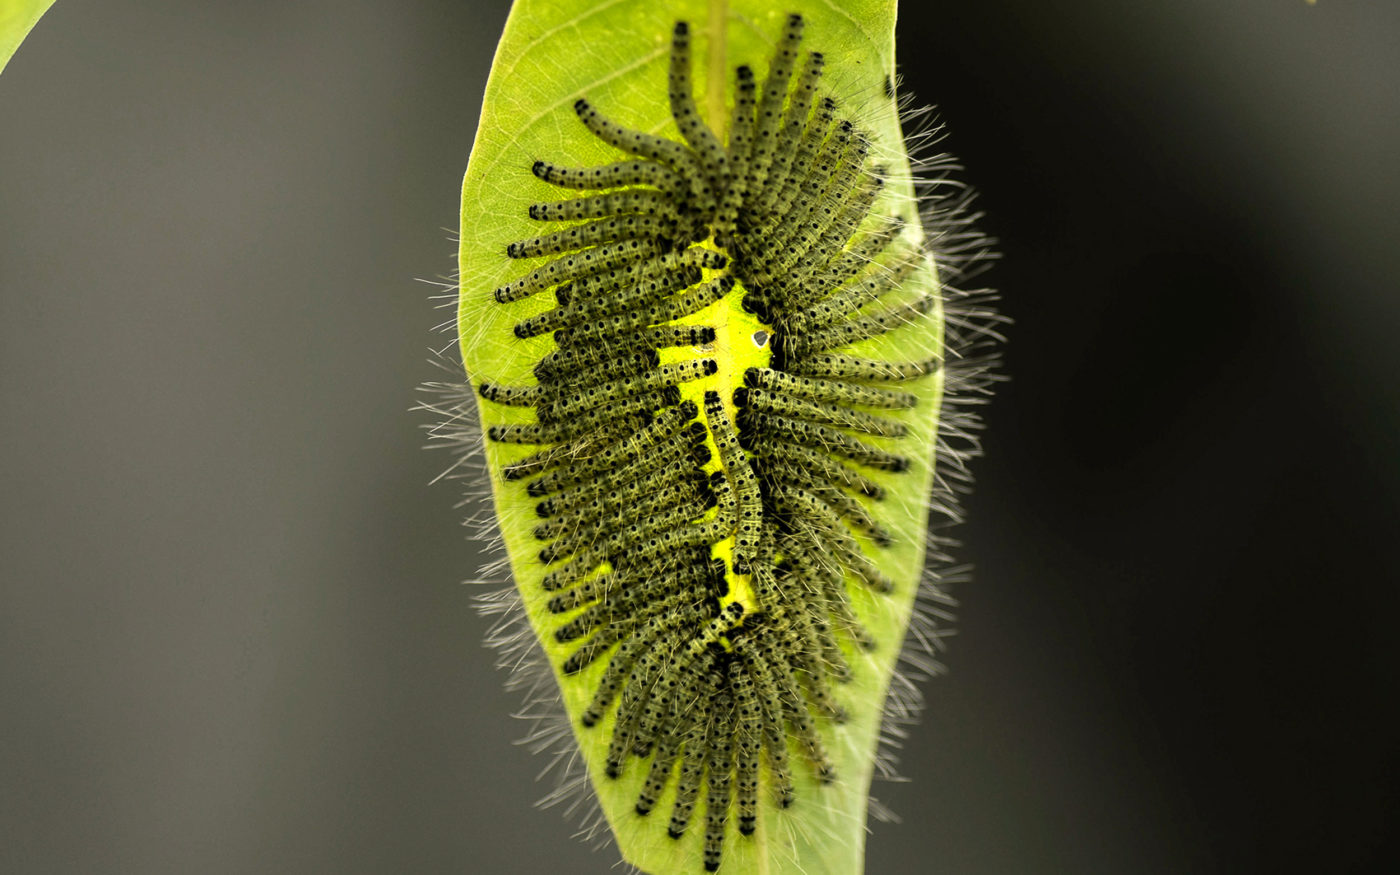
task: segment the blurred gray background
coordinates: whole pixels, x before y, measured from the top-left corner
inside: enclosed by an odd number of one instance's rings
[[[447,459],[420,451],[422,415],[409,413],[441,320],[424,282],[451,272],[459,185],[506,4],[381,0],[215,3],[59,0],[0,78],[0,871],[17,873],[610,872],[614,853],[586,851],[557,812],[532,810],[541,762],[510,742],[523,733],[471,606],[479,555],[457,524],[455,487],[427,485]],[[1395,846],[1394,639],[1400,281],[1400,4],[1279,1],[906,4],[900,37],[906,89],[940,106],[1005,255],[992,275],[1015,319],[1007,385],[993,411],[963,556],[979,565],[978,581],[962,589],[961,629],[903,758],[911,783],[875,787],[906,823],[872,826],[871,873],[1141,873],[1383,870]]]

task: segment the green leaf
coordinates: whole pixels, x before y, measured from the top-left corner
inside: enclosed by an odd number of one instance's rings
[[[41,17],[55,0],[0,0],[0,72],[2,72],[21,43]]]
[[[626,158],[585,129],[572,109],[580,96],[617,123],[680,141],[666,95],[671,32],[677,20],[688,21],[694,36],[694,89],[702,114],[723,141],[734,97],[733,72],[738,64],[751,65],[761,85],[788,13],[799,12],[807,22],[802,46],[826,55],[825,88],[874,143],[872,153],[890,172],[880,211],[911,220],[909,238],[918,241],[917,211],[898,115],[888,84],[894,72],[894,0],[775,4],[758,0],[713,3],[664,0],[517,0],[498,48],[461,197],[459,336],[464,363],[472,382],[530,385],[533,365],[555,346],[549,333],[522,341],[511,330],[517,322],[555,306],[548,292],[510,304],[498,304],[491,293],[538,263],[508,259],[505,246],[545,232],[526,212],[528,205],[571,196],[534,177],[530,166],[538,159],[576,167],[608,164]],[[731,824],[724,846],[723,871],[750,873],[854,873],[863,869],[867,798],[887,690],[908,625],[923,564],[934,446],[944,377],[940,373],[899,386],[918,396],[918,406],[897,416],[911,431],[898,445],[913,448],[908,472],[870,474],[888,491],[877,512],[894,536],[892,545],[870,556],[895,586],[890,596],[848,583],[856,612],[877,645],[872,652],[841,642],[855,676],[836,690],[851,719],[842,725],[822,720],[820,730],[839,779],[823,786],[792,744],[795,803],[785,810],[772,803],[772,775],[763,770],[763,802],[755,835],[740,838]],[[700,871],[704,826],[700,813],[680,840],[668,838],[665,827],[673,786],[648,818],[633,811],[646,774],[645,761],[633,760],[617,780],[603,775],[611,729],[608,720],[586,729],[578,719],[592,698],[606,659],[573,676],[559,670],[574,647],[553,640],[559,620],[550,613],[533,528],[540,521],[522,483],[503,480],[501,469],[540,448],[486,441],[498,521],[524,607],[555,676],[602,809],[626,861],[652,873]],[[726,401],[748,367],[767,362],[748,339],[761,324],[738,304],[743,287],[703,315],[717,326],[716,358]],[[854,344],[843,353],[895,361],[917,360],[942,351],[942,303],[919,325]],[[534,422],[534,410],[481,402],[482,427]],[[926,260],[905,283],[903,292],[937,292],[933,263]]]

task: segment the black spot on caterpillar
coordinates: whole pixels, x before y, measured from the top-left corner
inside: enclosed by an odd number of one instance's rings
[[[931,331],[949,304],[935,292],[917,224],[892,188],[888,140],[828,91],[828,55],[805,50],[804,20],[789,17],[766,69],[740,66],[733,74],[727,129],[711,129],[692,95],[691,28],[682,21],[673,32],[664,92],[679,139],[624,125],[625,108],[585,93],[571,98],[575,121],[609,157],[595,167],[564,154],[517,155],[533,186],[574,191],[519,204],[535,229],[491,248],[522,264],[494,288],[474,289],[512,319],[506,331],[469,338],[502,350],[530,350],[529,368],[505,379],[476,380],[499,489],[530,504],[528,557],[512,546],[520,589],[543,613],[534,617],[556,674],[582,695],[573,717],[604,753],[589,761],[599,775],[629,789],[637,829],[655,829],[698,851],[692,864],[715,871],[785,811],[823,808],[822,786],[866,778],[833,741],[843,723],[865,719],[849,685],[875,671],[865,655],[897,652],[904,629],[881,617],[913,597],[914,575],[906,573],[911,507],[926,482],[931,421],[953,365]]]

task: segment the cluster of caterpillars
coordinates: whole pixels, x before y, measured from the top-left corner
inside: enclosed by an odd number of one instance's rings
[[[731,812],[741,836],[754,833],[762,804],[761,771],[777,805],[794,803],[791,756],[800,757],[822,782],[836,777],[818,727],[846,718],[835,691],[852,673],[840,646],[875,647],[852,607],[848,586],[888,593],[894,586],[869,556],[892,541],[878,517],[882,473],[908,469],[909,460],[862,437],[901,438],[907,429],[897,412],[915,406],[915,396],[897,385],[935,372],[939,359],[895,362],[846,355],[843,347],[905,327],[928,312],[934,300],[893,295],[925,256],[903,238],[904,222],[874,212],[885,181],[870,165],[868,139],[821,93],[822,54],[799,55],[804,21],[790,15],[760,90],[749,67],[739,67],[727,142],[722,142],[698,114],[692,91],[690,29],[676,24],[670,58],[669,101],[683,143],[620,127],[580,98],[574,109],[589,132],[632,157],[601,167],[573,168],[537,161],[532,172],[547,183],[589,194],[529,207],[530,217],[566,227],[507,247],[512,259],[548,259],[493,293],[502,306],[551,290],[558,304],[514,325],[520,339],[552,333],[556,346],[536,364],[531,385],[478,384],[490,402],[535,409],[535,423],[489,427],[488,439],[541,447],[501,472],[537,499],[539,556],[558,643],[578,642],[560,668],[568,675],[607,660],[582,722],[589,727],[614,717],[605,771],[616,778],[635,756],[648,771],[635,811],[646,816],[674,783],[668,834],[681,837],[704,793],[704,868],[717,870]],[[739,414],[732,422],[718,391],[707,389],[718,363],[703,353],[717,333],[694,316],[732,293],[766,326],[772,342],[768,366],[747,369],[741,386],[723,387]],[[746,600],[731,596],[735,575],[745,578]],[[714,546],[732,538],[728,563]]]

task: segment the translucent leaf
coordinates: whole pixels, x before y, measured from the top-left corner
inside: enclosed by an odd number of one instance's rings
[[[769,677],[744,647],[800,650],[798,627],[835,644],[840,656],[810,664],[847,719],[834,719],[796,658],[797,707],[811,715],[826,761],[810,753],[787,692],[766,715],[778,714],[792,782],[792,806],[782,808],[779,770],[768,747],[760,762],[757,818],[751,835],[740,835],[739,791],[731,785],[720,858],[724,872],[846,874],[862,870],[868,795],[884,704],[923,570],[935,441],[942,390],[943,307],[933,263],[920,249],[923,237],[893,91],[895,6],[893,1],[774,5],[753,0],[708,4],[701,2],[521,0],[514,6],[494,62],[462,194],[459,329],[466,371],[491,399],[479,401],[487,455],[499,524],[524,608],[557,682],[584,763],[624,858],[648,873],[703,871],[710,774],[741,778],[735,760],[720,768],[710,761],[693,817],[679,839],[667,835],[678,782],[675,771],[649,815],[636,813],[658,745],[624,760],[616,778],[607,776],[618,703],[631,683],[654,693],[669,676],[640,655],[658,647],[669,664],[725,666],[722,681],[686,708],[668,710],[710,720],[713,707],[736,708],[746,684]],[[744,574],[742,533],[715,539],[713,556],[726,562],[724,579],[698,621],[680,619],[680,607],[647,614],[648,604],[623,601],[631,615],[614,621],[641,642],[620,677],[626,683],[595,724],[584,718],[621,647],[614,641],[579,672],[565,671],[587,638],[559,640],[580,609],[561,610],[548,581],[567,561],[550,562],[556,531],[542,525],[541,495],[529,495],[530,477],[506,478],[510,466],[549,452],[589,455],[592,408],[571,408],[532,443],[515,443],[543,421],[537,365],[559,347],[553,329],[568,324],[569,290],[545,282],[534,295],[497,293],[530,272],[582,251],[563,242],[558,253],[534,256],[530,239],[587,223],[532,220],[529,207],[600,193],[567,190],[542,179],[536,161],[575,168],[604,166],[632,158],[590,131],[575,110],[578,100],[624,127],[687,145],[667,96],[676,23],[687,23],[693,58],[691,89],[701,118],[731,148],[738,65],[748,65],[756,78],[760,122],[764,88],[792,12],[802,17],[801,51],[782,97],[791,107],[811,50],[825,61],[819,93],[838,102],[833,133],[844,119],[869,150],[856,183],[873,186],[874,203],[853,235],[827,234],[838,246],[820,259],[835,259],[890,227],[896,243],[870,249],[878,263],[865,277],[885,292],[897,331],[870,327],[887,304],[862,300],[838,321],[840,337],[800,329],[823,324],[821,316],[745,306],[745,297],[799,271],[782,257],[802,232],[752,233],[767,254],[747,251],[719,226],[666,232],[659,245],[721,253],[727,268],[705,266],[690,287],[729,278],[735,285],[718,300],[676,322],[714,328],[714,341],[661,349],[652,366],[713,360],[715,372],[676,383],[677,395],[651,405],[658,420],[677,400],[694,402],[710,458],[702,472],[721,484],[717,506],[675,529],[684,535],[725,516],[724,494],[749,494],[705,411],[706,391],[719,393],[723,421],[741,422],[764,402],[798,404],[780,415],[827,429],[804,435],[808,447],[858,475],[866,487],[804,479],[818,469],[754,446],[754,432],[738,431],[763,482],[764,530],[782,544],[766,566],[802,614],[801,565],[837,569],[853,623],[813,609],[834,627],[826,633],[786,621],[760,571]],[[796,353],[774,353],[780,341],[785,351],[820,342],[850,360],[935,364],[928,373],[829,380],[834,401],[764,389],[757,371],[796,371]],[[572,547],[597,580],[607,580],[606,522]],[[853,189],[826,182],[803,189],[818,211],[851,202]],[[679,200],[693,215],[715,216],[693,184]],[[832,432],[884,453],[878,457],[833,449]],[[737,708],[719,731],[747,739]],[[641,528],[670,510],[662,501],[633,523]],[[623,515],[653,498],[645,491],[611,511]],[[619,343],[603,331],[598,356],[615,356]],[[659,632],[642,634],[634,617],[657,618]],[[705,638],[704,623],[731,623],[730,632]],[[795,472],[783,487],[773,473],[785,464]],[[690,732],[684,750],[704,743],[705,733]],[[690,141],[691,156],[704,165],[704,148]],[[847,200],[824,201],[826,191],[847,191]],[[651,201],[658,188],[633,182]],[[770,258],[773,276],[752,267]],[[832,667],[842,661],[850,667],[848,680]],[[833,768],[836,780],[824,783],[823,765]],[[517,330],[545,313],[537,329]],[[623,319],[646,304],[619,310]],[[855,146],[831,146],[837,156]]]

